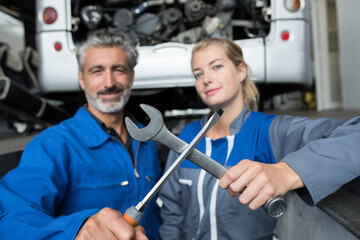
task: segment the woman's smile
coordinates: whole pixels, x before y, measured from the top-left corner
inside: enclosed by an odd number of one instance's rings
[[[205,93],[206,95],[207,96],[211,96],[215,94],[219,91],[220,91],[220,88],[212,88],[208,90],[207,89]]]

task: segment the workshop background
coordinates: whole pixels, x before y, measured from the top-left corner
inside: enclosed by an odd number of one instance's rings
[[[360,18],[360,0],[300,0],[299,2],[308,4],[310,17],[311,63],[313,85],[306,89],[283,93],[273,96],[262,103],[262,110],[270,113],[300,115],[311,118],[328,117],[342,119],[360,115],[360,44],[360,30],[359,26]],[[360,179],[355,179],[324,200],[317,207],[310,207],[300,200],[296,194],[291,192],[285,196],[288,203],[288,209],[285,215],[279,219],[275,239],[314,239],[318,240],[341,239],[360,239]],[[60,118],[45,116],[37,119],[32,114],[31,109],[34,104],[42,104],[42,98],[36,98],[26,103],[19,104],[19,109],[25,106],[26,110],[19,111],[16,107],[7,105],[5,94],[6,87],[6,81],[0,76],[0,177],[16,166],[25,145],[41,130],[56,123]],[[15,52],[24,52],[29,41],[37,41],[26,36],[24,25],[29,24],[30,20],[25,18],[21,21],[16,18],[17,14],[11,7],[11,1],[0,0],[0,42],[5,43]],[[189,109],[184,112],[190,113],[181,119],[168,117],[168,123],[173,131],[177,132],[181,128],[173,122],[184,123],[200,116],[205,111],[197,111]],[[51,101],[46,102],[50,113],[60,116],[67,116],[59,107],[58,101]],[[30,58],[29,62],[36,61],[37,54],[30,49],[27,53]],[[24,91],[25,96],[35,95],[38,93]],[[27,67],[36,69],[36,63]],[[0,59],[4,54],[0,50]],[[169,111],[163,114],[174,114]],[[147,99],[144,95],[140,100]],[[184,94],[193,94],[186,91]],[[149,90],[149,94],[155,92]]]

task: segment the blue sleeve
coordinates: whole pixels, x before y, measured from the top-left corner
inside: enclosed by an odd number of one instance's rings
[[[159,193],[159,198],[162,200],[163,204],[161,208],[161,215],[163,222],[162,226],[160,228],[160,235],[162,239],[171,240],[181,240],[181,234],[183,226],[184,218],[181,201],[181,190],[180,185],[178,181],[179,177],[179,169],[177,169],[164,185],[161,189]],[[168,169],[175,160],[177,158],[178,154],[173,151],[170,151],[168,157],[165,169]]]
[[[271,143],[274,154],[277,161],[284,161],[300,176],[306,187],[297,191],[302,198],[310,205],[316,204],[324,198],[337,190],[343,185],[352,180],[360,175],[360,160],[359,162],[360,150],[359,146],[360,140],[360,117],[344,120],[339,120],[324,118],[313,120],[305,118],[286,116],[280,116],[275,118],[271,125],[270,132]]]
[[[67,178],[66,162],[67,158],[64,146],[53,137],[46,134],[40,134],[25,148],[18,167],[8,173],[0,182],[0,239],[43,239],[47,238],[64,239],[74,239],[83,222],[89,217],[99,211],[99,209],[86,210],[65,216],[57,216],[56,209],[60,204],[66,192]]]

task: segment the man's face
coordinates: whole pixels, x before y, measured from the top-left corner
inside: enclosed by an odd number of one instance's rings
[[[103,113],[112,113],[119,112],[126,104],[130,96],[130,91],[134,78],[134,72],[129,67],[127,57],[125,52],[119,48],[115,47],[108,48],[102,47],[92,47],[87,50],[84,63],[84,69],[83,73],[79,72],[79,82],[81,87],[85,92],[86,97],[89,104],[89,109],[94,108]]]

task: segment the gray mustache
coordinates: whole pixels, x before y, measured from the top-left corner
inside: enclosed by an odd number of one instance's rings
[[[123,89],[125,88],[119,87],[110,87],[112,88],[108,88],[103,90],[98,91],[98,94],[108,94],[117,93],[125,90]]]

